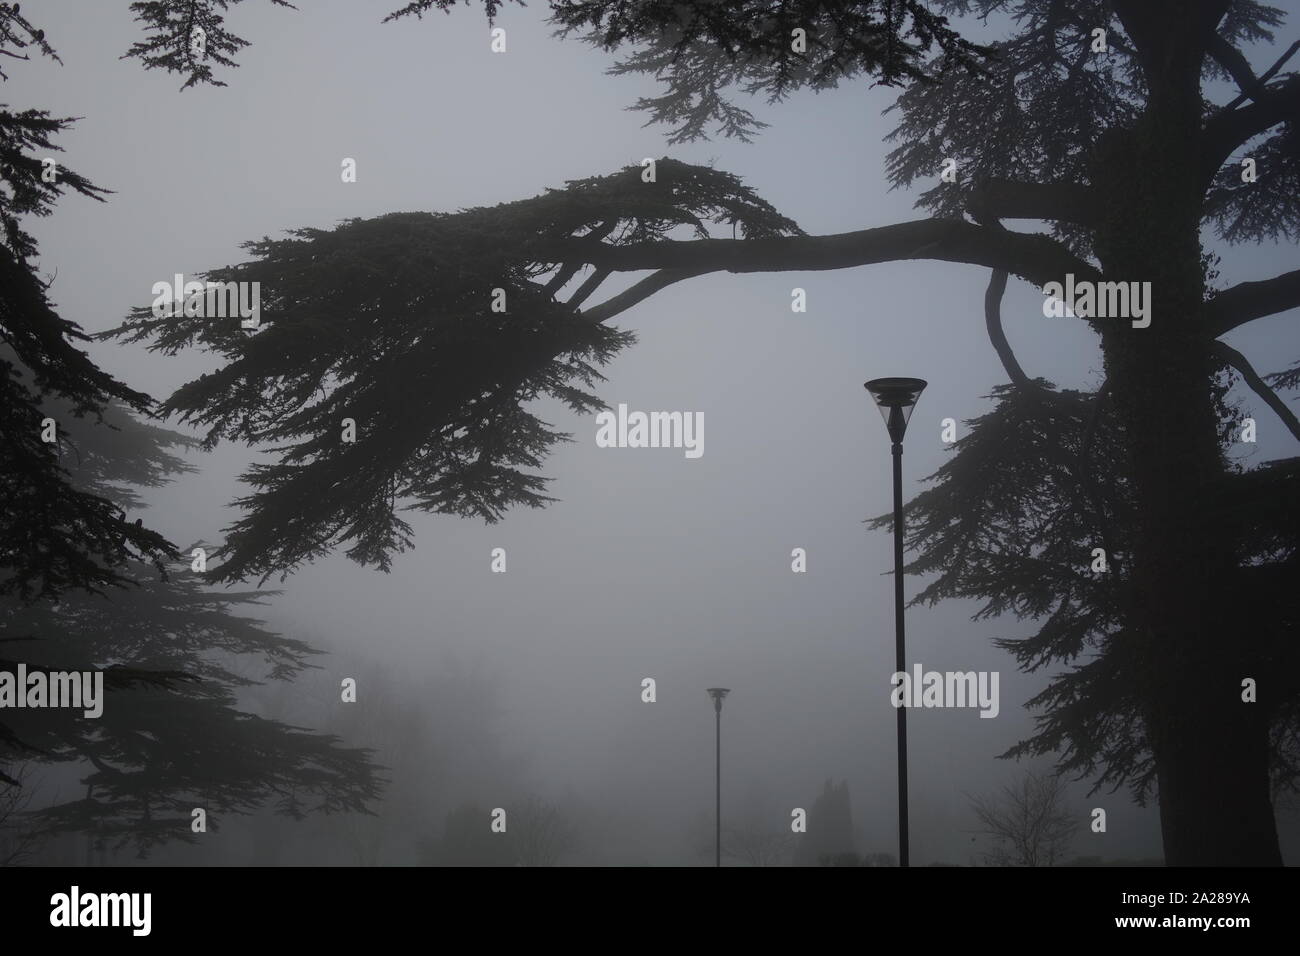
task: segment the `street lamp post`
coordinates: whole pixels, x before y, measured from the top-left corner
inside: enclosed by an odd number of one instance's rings
[[[920,395],[927,383],[919,378],[877,378],[864,383],[884,418],[892,445],[893,473],[896,653],[896,673],[906,673],[905,650],[903,564],[902,444],[908,421]],[[897,707],[899,849],[899,866],[909,867],[906,731],[906,705]]]
[[[715,826],[715,866],[720,867],[721,850],[720,823],[721,806],[720,801],[720,718],[723,700],[730,691],[725,688],[709,688],[707,692],[713,700],[716,717],[716,789]]]

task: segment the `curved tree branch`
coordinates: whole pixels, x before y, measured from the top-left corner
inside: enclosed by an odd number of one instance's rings
[[[1300,421],[1281,399],[1259,376],[1244,356],[1239,351],[1220,341],[1214,341],[1212,348],[1214,352],[1230,364],[1238,371],[1249,386],[1279,417],[1299,442],[1300,440]]]
[[[1012,382],[1019,387],[1030,389],[1036,388],[1026,374],[1010,346],[1002,326],[1000,307],[1007,286],[1008,274],[1006,270],[994,269],[991,274],[990,281],[985,294],[984,302],[986,326],[990,340]]]
[[[994,268],[991,274],[984,300],[986,327],[990,340],[1013,384],[1044,398],[1061,401],[1064,396],[1040,385],[1035,381],[1030,380],[1016,357],[1003,328],[1001,313],[1001,306],[1008,282],[1008,273],[1006,269]],[[999,219],[995,217],[986,220],[980,215],[981,225],[1002,234],[1007,233]]]
[[[1029,379],[1016,357],[1006,337],[1001,320],[1001,304],[1005,293],[1008,277],[1007,270],[993,269],[985,295],[985,309],[986,327],[991,341],[1006,371],[1015,385],[1040,398],[1059,402],[1072,400]],[[1077,477],[1095,514],[1103,545],[1115,572],[1114,580],[1118,580],[1121,572],[1100,490],[1090,470],[1088,458],[1091,443],[1101,408],[1109,389],[1108,379],[1098,391],[1092,404],[1076,461]],[[1006,232],[1001,222],[995,218],[983,223],[996,232]]]

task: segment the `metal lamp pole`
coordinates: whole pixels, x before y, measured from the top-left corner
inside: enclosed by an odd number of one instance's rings
[[[721,828],[720,824],[721,814],[720,792],[721,782],[721,771],[720,718],[723,700],[730,691],[725,688],[709,688],[708,693],[714,702],[716,718],[716,789],[715,826],[715,866],[720,867],[721,851]]]
[[[894,528],[896,673],[906,673],[904,610],[903,558],[902,444],[910,414],[927,383],[923,380],[908,378],[881,378],[864,383],[882,413],[892,443]],[[909,867],[907,750],[906,741],[906,706],[897,707],[898,804],[899,826],[899,867]]]

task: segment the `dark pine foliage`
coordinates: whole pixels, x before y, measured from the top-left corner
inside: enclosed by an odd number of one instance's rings
[[[560,36],[580,35],[584,40],[609,52],[629,43],[641,48],[609,72],[652,72],[668,86],[665,95],[639,100],[635,108],[650,112],[653,120],[679,124],[671,140],[673,144],[703,138],[707,124],[718,123],[718,132],[746,141],[767,125],[721,94],[731,86],[746,94],[763,92],[774,103],[796,88],[831,89],[843,80],[867,75],[888,86],[911,80],[929,82],[923,58],[937,48],[975,71],[983,57],[983,48],[960,37],[934,5],[924,0],[731,0],[725,3],[691,0],[552,0],[550,21]],[[123,55],[140,60],[145,67],[186,76],[182,89],[201,84],[225,86],[212,67],[237,68],[234,56],[250,43],[227,28],[226,12],[242,0],[144,0],[129,5],[147,34]],[[449,15],[461,0],[412,0],[382,17],[385,24],[438,11]],[[508,0],[481,0],[489,23],[494,23]],[[804,29],[807,49],[795,51],[793,30]],[[202,37],[204,53],[196,53],[195,37]],[[278,6],[293,7],[287,0],[268,0]],[[479,0],[462,0],[471,7]]]
[[[652,74],[667,86],[663,95],[639,99],[634,108],[648,112],[651,120],[675,125],[669,140],[673,145],[706,138],[709,124],[716,124],[716,132],[746,142],[768,125],[726,96],[733,88],[746,95],[763,94],[771,105],[796,89],[831,90],[844,81],[866,76],[883,85],[931,81],[923,66],[926,54],[936,47],[972,73],[980,71],[985,49],[962,38],[936,10],[936,4],[915,0],[802,0],[774,3],[769,0],[742,0],[726,3],[650,0],[616,3],[609,0],[556,0],[551,19],[562,37],[577,33],[587,42],[611,53],[626,44],[636,49],[608,71],[615,75],[638,72]],[[795,29],[803,29],[806,49],[795,50]],[[435,0],[411,6],[431,6]]]
[[[97,418],[106,404],[115,401],[141,412],[151,409],[151,400],[100,370],[76,344],[89,340],[76,323],[60,316],[48,296],[50,284],[38,274],[36,241],[21,227],[24,216],[50,216],[54,203],[68,190],[100,201],[107,192],[70,169],[62,168],[48,181],[43,158],[62,152],[52,139],[74,121],[34,109],[12,111],[0,103],[0,596],[16,595],[25,600],[56,596],[78,589],[96,590],[125,583],[124,565],[141,560],[160,565],[175,552],[156,532],[126,521],[121,507],[92,491],[73,487],[62,460],[72,452],[65,442],[71,419]],[[29,23],[18,4],[0,4],[0,55],[22,61],[33,51],[58,60],[41,31]],[[59,442],[42,442],[42,423],[46,417],[56,418]]]
[[[282,575],[346,542],[352,560],[387,569],[392,554],[410,546],[410,527],[397,513],[402,509],[478,517],[493,523],[512,505],[546,505],[546,480],[534,472],[554,442],[566,439],[525,407],[536,398],[550,397],[583,414],[606,407],[589,389],[602,378],[598,370],[634,337],[586,317],[580,309],[555,297],[558,256],[547,248],[554,241],[599,234],[615,245],[659,239],[681,226],[707,237],[706,223],[731,226],[748,238],[793,234],[799,229],[727,174],[662,158],[655,183],[644,183],[639,165],[608,176],[575,181],[533,199],[448,214],[404,213],[344,223],[333,230],[298,229],[287,239],[249,242],[253,261],[207,273],[208,280],[262,282],[262,330],[252,335],[227,318],[157,318],[144,306],[109,334],[129,341],[152,340],[152,348],[170,354],[197,345],[224,357],[224,367],[184,386],[164,403],[164,410],[206,428],[209,446],[224,438],[277,449],[278,462],[254,465],[244,477],[255,492],[239,502],[249,513],[230,528],[216,580]],[[341,441],[344,418],[356,422],[356,443]],[[507,312],[492,312],[493,289],[504,289]]]
[[[225,14],[228,8],[242,0],[141,0],[130,3],[130,9],[144,29],[147,37],[134,43],[123,57],[139,59],[146,69],[158,69],[187,76],[182,89],[201,84],[224,87],[226,83],[215,76],[212,64],[227,68],[238,67],[233,56],[250,43],[226,29]],[[273,5],[295,8],[288,0],[269,0]]]

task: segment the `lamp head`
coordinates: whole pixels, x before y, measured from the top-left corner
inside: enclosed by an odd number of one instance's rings
[[[865,383],[864,387],[868,390],[880,411],[892,442],[898,445],[902,442],[910,416],[927,382],[918,378],[890,377],[874,379]]]

